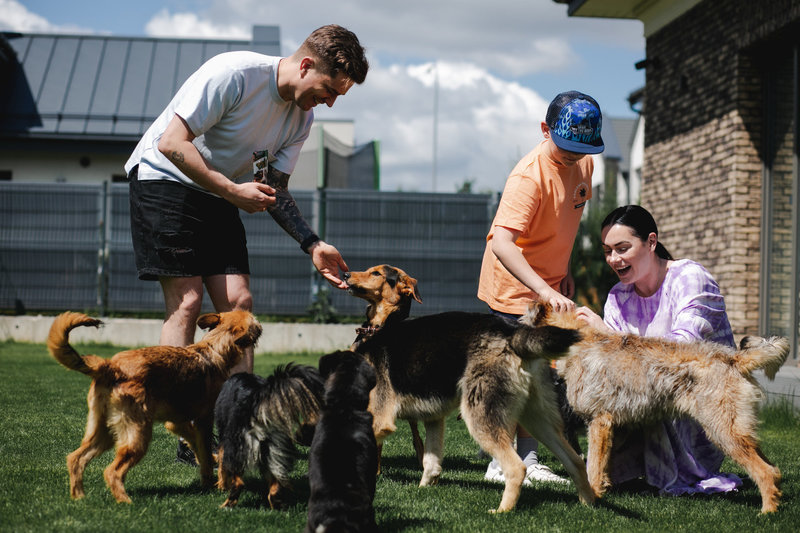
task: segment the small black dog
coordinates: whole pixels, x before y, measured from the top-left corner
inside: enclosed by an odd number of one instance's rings
[[[372,366],[362,356],[351,351],[339,351],[324,356],[320,359],[319,370],[325,381],[324,403],[312,442],[309,459],[309,475],[310,493],[306,533],[359,532],[377,532],[373,503],[376,485],[377,463],[377,446],[373,431],[371,414],[367,410],[370,392],[376,383],[376,375]]]
[[[221,507],[234,507],[244,487],[243,475],[249,468],[258,468],[269,485],[267,500],[271,508],[281,507],[280,490],[289,486],[289,477],[298,455],[295,443],[309,446],[319,414],[324,392],[324,384],[318,370],[310,366],[290,363],[277,368],[271,376],[264,378],[248,373],[239,373],[230,377],[224,384],[215,405],[215,416],[220,442],[218,453],[218,488],[229,491],[228,497]]]

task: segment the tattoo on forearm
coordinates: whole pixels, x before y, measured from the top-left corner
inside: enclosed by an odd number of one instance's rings
[[[173,151],[171,154],[171,160],[178,163],[183,163],[185,159],[183,153],[178,151]]]
[[[288,187],[289,175],[270,167],[265,178],[261,180],[275,189],[276,202],[274,206],[268,208],[268,211],[275,221],[294,239],[300,244],[308,237],[315,233],[303,217],[292,196],[289,192]]]

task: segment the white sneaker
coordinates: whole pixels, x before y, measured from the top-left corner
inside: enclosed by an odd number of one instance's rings
[[[500,467],[498,462],[492,460],[489,464],[486,472],[484,478],[489,481],[499,483],[505,483],[505,479],[502,471]]]
[[[489,481],[499,483],[505,484],[505,480],[504,475],[498,463],[495,463],[493,460],[489,465],[485,474],[484,478]],[[523,481],[523,486],[532,486],[531,480],[526,476]]]
[[[525,480],[526,484],[530,484],[531,480],[564,484],[569,484],[570,481],[557,475],[547,466],[539,463],[535,463],[527,467],[526,477]]]

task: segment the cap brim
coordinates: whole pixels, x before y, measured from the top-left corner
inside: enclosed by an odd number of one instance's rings
[[[551,132],[551,137],[556,146],[564,150],[576,153],[587,154],[598,154],[603,152],[605,147],[603,142],[602,137],[598,138],[599,145],[593,145],[565,139]]]

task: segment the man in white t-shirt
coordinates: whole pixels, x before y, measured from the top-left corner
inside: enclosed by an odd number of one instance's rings
[[[267,210],[283,229],[299,243],[322,276],[336,288],[347,288],[338,273],[349,269],[336,248],[320,239],[305,221],[288,190],[288,181],[313,121],[313,107],[321,103],[330,106],[356,83],[363,83],[369,67],[364,51],[355,34],[335,24],[317,28],[291,57],[279,58],[245,51],[224,53],[211,59],[193,73],[141,139],[125,166],[131,186],[131,227],[139,279],[159,280],[163,291],[166,315],[160,338],[161,344],[182,346],[192,343],[205,286],[217,311],[252,308],[246,240],[238,209],[251,213]],[[260,181],[253,181],[253,153],[266,152],[269,162]],[[234,371],[253,371],[252,351]]]

